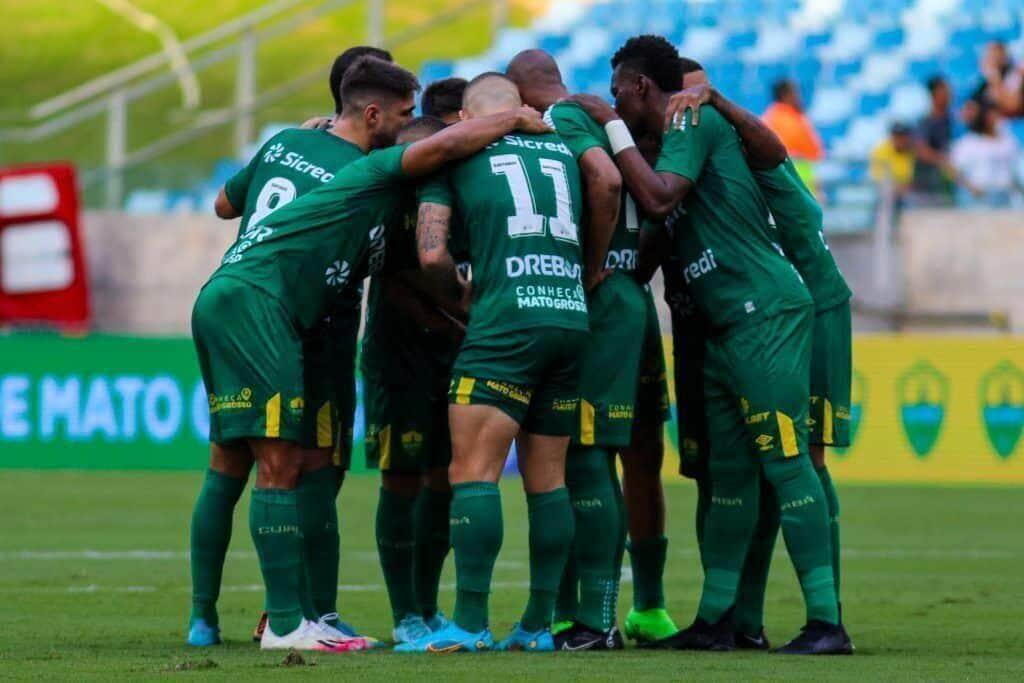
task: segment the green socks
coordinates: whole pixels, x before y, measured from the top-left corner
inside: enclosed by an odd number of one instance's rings
[[[567,559],[556,598],[554,612],[554,622],[567,622],[575,619],[579,605],[579,577],[577,571],[576,562],[572,552]]]
[[[634,608],[638,611],[665,607],[663,584],[664,566],[665,566],[668,540],[663,535],[639,540],[631,539],[628,545],[633,575]]]
[[[765,475],[771,483],[777,497],[781,514],[781,526],[787,549],[797,573],[806,604],[808,620],[818,620],[833,624],[838,623],[838,607],[833,570],[827,506],[821,484],[808,457],[769,462],[764,467]]]
[[[234,508],[246,485],[246,480],[233,478],[210,469],[207,473],[192,514],[190,544],[190,562],[192,582],[192,619],[202,619],[212,626],[217,626],[219,622],[216,605],[220,590],[224,563],[231,536]]]
[[[705,572],[698,616],[710,623],[717,623],[735,603],[740,576],[747,551],[758,517],[759,485],[755,470],[753,477],[748,469],[725,469],[718,471],[712,470],[713,487],[703,526],[703,539],[700,545],[701,557]]]
[[[741,632],[754,637],[760,635],[764,624],[764,606],[766,587],[776,540],[780,525],[778,504],[772,490],[762,477],[760,495],[760,506],[758,520],[742,570],[736,600],[733,622],[736,629]]]
[[[269,617],[269,625],[274,634],[282,636],[292,632],[300,625],[303,617],[302,597],[304,568],[302,557],[303,541],[299,525],[297,495],[295,490],[253,488],[249,520],[252,537],[257,553],[266,591],[266,607]]]
[[[530,586],[528,603],[519,624],[527,632],[537,631],[550,626],[553,617],[555,600],[567,558],[571,550],[574,533],[573,507],[570,502],[568,490],[564,487],[549,492],[537,494],[527,494],[527,501],[529,521]],[[466,626],[459,620],[460,626]]]
[[[572,545],[574,562],[579,583],[579,603],[575,616],[576,620],[595,630],[606,631],[615,623],[618,592],[618,581],[621,570],[620,540],[623,533],[622,523],[623,519],[616,491],[619,487],[612,454],[600,448],[571,447],[567,461],[566,480],[574,513],[576,533]]]
[[[416,597],[413,580],[414,535],[413,528],[413,509],[415,498],[402,496],[381,487],[376,518],[376,536],[378,552],[390,601],[394,623],[397,625],[407,614],[419,614],[419,607]]]
[[[827,506],[831,541],[832,565],[836,595],[838,601],[840,592],[840,531],[839,522],[840,508],[836,490],[827,467],[816,470],[823,489]]]
[[[438,611],[438,597],[439,585],[444,563],[451,546],[449,527],[450,494],[424,487],[416,499],[413,515],[414,539],[415,544],[413,566],[415,594],[419,605],[419,613],[426,619],[432,618]]]
[[[336,503],[336,477],[333,466],[302,474],[297,490],[300,524],[304,538],[307,569],[312,604],[317,616],[336,613],[340,544]]]
[[[450,530],[455,559],[457,592],[453,618],[458,626],[470,632],[477,633],[486,628],[488,623],[488,601],[494,565],[503,541],[503,525],[500,494],[497,484],[487,482],[467,482],[453,485],[453,495],[450,511]]]

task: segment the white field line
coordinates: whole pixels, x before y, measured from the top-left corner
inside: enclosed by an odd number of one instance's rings
[[[103,561],[183,561],[189,559],[190,553],[185,551],[132,550],[105,551],[87,549],[75,551],[0,551],[0,561],[57,561],[80,560]],[[364,562],[378,562],[379,558],[377,552],[359,551],[346,552],[342,551],[342,563],[354,560]],[[517,569],[526,567],[526,562],[507,560],[497,560],[496,569]],[[249,551],[228,551],[228,557],[232,559],[256,559],[256,553]]]

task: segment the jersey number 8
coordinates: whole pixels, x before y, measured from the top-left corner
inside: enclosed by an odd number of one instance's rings
[[[573,220],[572,200],[565,163],[554,159],[540,158],[539,163],[541,173],[550,178],[553,184],[556,207],[556,216],[545,216],[538,213],[531,185],[521,157],[515,154],[502,154],[490,158],[492,174],[504,176],[511,192],[515,213],[508,218],[508,235],[513,238],[527,236],[540,236],[545,234],[545,225],[547,225],[553,238],[578,245],[578,227]]]

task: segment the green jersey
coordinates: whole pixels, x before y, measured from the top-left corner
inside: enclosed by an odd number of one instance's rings
[[[220,266],[211,278],[234,277],[279,300],[301,331],[307,331],[329,314],[337,298],[356,275],[382,260],[385,243],[384,227],[401,209],[401,202],[396,200],[403,190],[402,155],[406,147],[399,145],[376,151],[344,167],[329,182],[286,205],[258,223],[249,226],[225,255]]]
[[[250,161],[247,165],[225,183],[224,189],[231,206],[243,212],[239,230],[239,236],[251,225],[259,223],[273,212],[310,191],[330,181],[338,169],[365,155],[359,147],[337,136],[323,130],[288,129],[272,137]]]
[[[776,236],[784,252],[802,276],[818,311],[826,310],[847,301],[852,294],[828,247],[823,231],[823,213],[820,205],[800,178],[792,161],[788,159],[771,170],[754,171],[754,176],[765,198],[773,220]]]
[[[774,244],[769,234],[768,209],[744,157],[737,134],[713,107],[705,105],[700,110],[701,124],[697,127],[684,125],[665,134],[656,170],[685,177],[694,184],[687,198],[674,211],[665,224],[671,229],[679,223],[681,228],[672,230],[675,254],[683,281],[716,334],[780,312],[812,305],[811,298],[797,271]],[[688,216],[688,225],[682,229],[680,218]]]
[[[587,306],[582,283],[582,254],[578,235],[582,201],[580,173],[571,152],[556,134],[510,134],[450,168],[446,178],[433,181],[421,193],[420,201],[451,206],[467,242],[473,280],[473,293],[467,337],[478,339],[501,336],[527,328],[546,327],[588,330]]]
[[[601,148],[613,159],[611,148],[605,130],[577,104],[569,102],[562,102],[554,105],[548,109],[544,116],[545,121],[558,133],[577,161],[590,149]],[[627,193],[623,190],[618,223],[611,240],[605,264],[606,268],[631,272],[635,270],[637,263],[640,224],[635,203]]]

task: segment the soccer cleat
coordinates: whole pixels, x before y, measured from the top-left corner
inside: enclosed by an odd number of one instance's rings
[[[254,642],[260,642],[267,626],[268,620],[268,612],[262,612],[256,627],[255,627],[252,638]]]
[[[555,649],[561,651],[599,651],[620,650],[624,648],[624,642],[619,629],[615,626],[604,632],[593,629],[576,621],[570,628],[557,634],[554,639]]]
[[[446,616],[440,611],[436,611],[433,616],[424,620],[427,626],[433,633],[441,630],[447,626],[450,623]]]
[[[420,615],[407,614],[392,631],[393,640],[396,644],[412,642],[431,634],[433,632]]]
[[[358,637],[359,635],[352,626],[345,622],[341,621],[337,611],[320,616],[319,622],[327,627],[335,630],[347,637]]]
[[[380,647],[384,647],[383,643],[372,637],[366,636],[361,636],[354,631],[351,626],[339,620],[337,613],[331,613],[321,617],[317,624],[329,639],[341,642],[353,639],[362,639],[366,641],[369,649]]]
[[[667,638],[642,645],[654,649],[693,650],[712,651],[730,651],[736,649],[735,639],[731,623],[731,612],[727,612],[717,623],[712,624],[699,617],[694,621],[692,625]]]
[[[534,632],[524,631],[518,622],[514,627],[510,635],[498,643],[495,649],[499,651],[549,652],[555,651],[554,642],[550,629],[544,629]]]
[[[436,632],[428,634],[418,640],[399,644],[394,648],[394,652],[407,653],[427,653],[444,654],[460,652],[480,652],[492,649],[494,645],[493,637],[489,629],[485,629],[477,633],[471,633],[461,628],[453,622],[449,622],[444,628]]]
[[[565,631],[571,628],[575,623],[571,620],[567,620],[563,621],[558,621],[552,624],[551,629],[552,634],[556,635]]]
[[[207,647],[220,644],[222,642],[220,636],[219,627],[209,625],[204,619],[198,618],[190,623],[187,639],[187,645],[195,647]]]
[[[762,627],[760,631],[755,637],[738,631],[734,633],[734,638],[736,649],[745,650],[759,650],[763,651],[770,650],[771,646]]]
[[[773,652],[780,654],[805,655],[848,655],[853,654],[854,649],[847,633],[841,625],[833,624],[818,620],[811,620],[802,629],[800,634],[784,646]]]
[[[372,644],[365,638],[360,637],[337,640],[332,639],[319,623],[303,620],[295,630],[288,634],[281,636],[276,635],[269,625],[265,628],[260,643],[261,649],[266,650],[293,649],[303,651],[314,651],[330,653],[345,653],[365,650],[371,648]]]
[[[626,637],[641,642],[649,642],[658,641],[670,637],[679,630],[669,614],[664,608],[652,608],[654,609],[641,610],[631,609],[624,624],[624,630]]]

